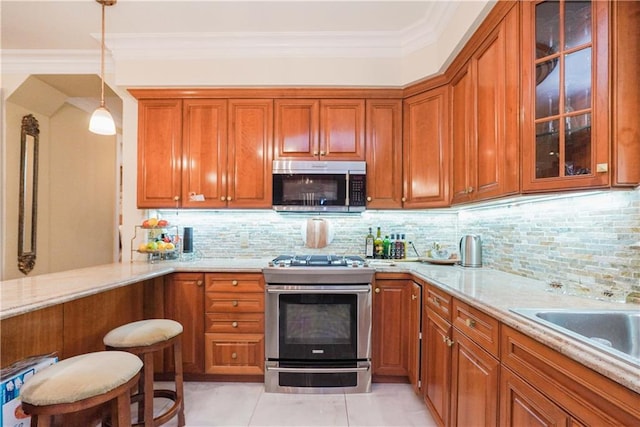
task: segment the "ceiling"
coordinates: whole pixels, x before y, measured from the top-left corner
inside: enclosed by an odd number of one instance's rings
[[[346,34],[403,36],[407,39],[419,34],[425,37],[436,35],[448,24],[454,11],[466,3],[493,3],[488,0],[375,0],[371,1],[353,0],[288,0],[283,1],[263,0],[121,0],[106,9],[107,39],[124,38],[180,37],[210,35],[246,35],[281,36],[292,35],[291,42],[296,36],[312,34],[327,35]],[[44,1],[22,0],[2,0],[0,8],[2,35],[1,44],[3,49],[94,49],[99,47],[101,13],[99,4],[91,0],[48,0]]]
[[[348,45],[350,52],[362,49],[363,54],[398,52],[399,56],[433,42],[451,22],[454,12],[472,3],[485,5],[484,10],[488,10],[495,0],[372,0],[284,0],[118,0],[115,5],[106,8],[106,44],[109,51],[107,60],[151,54],[180,56],[190,51],[192,55],[223,55],[227,54],[258,55],[262,52],[312,55],[334,53]],[[71,52],[95,52],[100,48],[101,8],[95,0],[0,0],[0,43],[3,55],[13,52],[35,52],[43,56],[45,51],[64,54]],[[99,80],[95,76],[71,78],[67,75],[39,75],[40,79],[72,97],[95,96]]]

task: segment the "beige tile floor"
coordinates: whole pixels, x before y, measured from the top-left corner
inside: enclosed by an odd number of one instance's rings
[[[185,417],[187,427],[222,426],[366,426],[373,427],[410,426],[433,427],[437,425],[430,415],[425,405],[408,384],[373,384],[372,393],[360,394],[338,394],[316,395],[265,393],[263,384],[253,383],[185,382]],[[172,388],[169,384],[157,383],[156,387]],[[178,421],[174,418],[167,426],[175,427]],[[156,406],[161,406],[163,402],[157,402]]]

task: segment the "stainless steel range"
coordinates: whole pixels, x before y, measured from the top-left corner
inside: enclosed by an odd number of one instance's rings
[[[328,255],[286,256],[275,258],[263,271],[266,284],[265,337],[265,391],[270,392],[307,393],[362,393],[371,391],[371,319],[373,270],[361,257]]]

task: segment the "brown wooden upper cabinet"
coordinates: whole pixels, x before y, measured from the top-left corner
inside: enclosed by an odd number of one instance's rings
[[[396,209],[402,207],[402,99],[367,99],[366,104],[366,155],[367,177],[366,187],[367,191],[367,209]]]
[[[138,208],[175,208],[180,206],[181,193],[182,125],[182,99],[151,99],[149,100],[140,100],[138,104],[138,159],[137,192]]]
[[[518,8],[513,4],[511,9],[473,54],[471,58],[454,77],[450,86],[451,106],[452,169],[451,178],[451,188],[452,204],[481,200],[517,193],[519,188],[518,93],[519,89],[518,20]]]
[[[313,160],[365,160],[365,101],[361,99],[275,99],[274,159]]]
[[[139,99],[138,150],[138,208],[266,208],[271,206],[271,184],[273,121],[273,100],[266,99]]]
[[[600,187],[608,186],[610,182],[609,73],[609,2],[569,1],[522,2],[522,21],[523,129],[522,192]]]
[[[410,208],[444,207],[449,205],[449,162],[448,89],[445,85],[405,99],[403,105],[403,207]]]

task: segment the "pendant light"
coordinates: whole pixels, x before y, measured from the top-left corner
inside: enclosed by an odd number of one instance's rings
[[[105,37],[105,7],[114,5],[118,0],[96,0],[102,7],[101,58],[101,102],[99,107],[95,110],[90,119],[89,130],[94,133],[102,135],[113,135],[116,133],[114,120],[105,105],[104,94],[105,83],[104,74],[105,61],[104,59],[105,45],[104,41]]]

